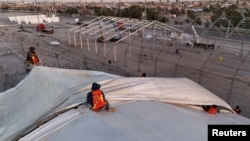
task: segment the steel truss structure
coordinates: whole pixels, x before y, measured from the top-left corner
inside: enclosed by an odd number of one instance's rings
[[[132,40],[139,37],[141,41],[145,43],[149,38],[151,43],[152,41],[154,46],[156,40],[171,40],[170,33],[175,33],[180,34],[184,32],[181,30],[158,21],[153,21],[133,19],[125,18],[100,16],[83,24],[73,28],[68,31],[68,36],[69,44],[73,44],[76,48],[77,44],[77,37],[79,37],[80,43],[80,47],[83,48],[83,42],[86,41],[88,52],[90,49],[89,39],[94,41],[96,55],[98,53],[97,42],[101,42],[103,44],[104,54],[105,58],[107,56],[107,52],[106,45],[109,42],[113,42],[114,61],[117,61],[117,57],[116,48],[120,42],[127,40],[127,46],[129,47]],[[146,44],[142,45],[143,46]]]

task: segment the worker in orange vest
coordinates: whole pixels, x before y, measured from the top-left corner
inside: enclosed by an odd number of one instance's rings
[[[28,62],[29,60],[31,64],[35,66],[40,64],[41,63],[37,55],[36,56],[35,47],[30,47],[29,49],[29,53],[28,51],[26,59]]]
[[[33,68],[34,66],[41,65],[42,62],[41,61],[36,54],[35,49],[35,47],[31,47],[30,46],[29,51],[27,54],[26,58],[25,63],[27,66],[27,72]]]
[[[146,77],[146,73],[144,73],[146,72],[142,73],[141,77]]]
[[[217,114],[218,110],[217,111],[217,106],[215,105],[204,105],[202,106],[204,110],[210,114]]]
[[[237,107],[233,110],[238,114],[242,113],[241,112],[241,110],[239,106],[235,106]]]
[[[87,102],[92,110],[95,111],[99,111],[103,109],[105,109],[110,112],[116,110],[112,107],[110,107],[109,103],[105,98],[105,96],[103,92],[100,88],[101,88],[101,85],[97,83],[93,82],[95,83],[92,83],[92,87],[91,92],[90,91],[87,95]]]

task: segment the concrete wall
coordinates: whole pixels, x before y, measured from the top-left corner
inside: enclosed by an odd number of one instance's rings
[[[45,15],[41,14],[39,15],[35,15],[19,16],[10,16],[9,19],[12,23],[13,22],[19,24],[31,24],[46,23],[59,22],[59,17],[56,17],[54,14],[52,17],[48,17]]]

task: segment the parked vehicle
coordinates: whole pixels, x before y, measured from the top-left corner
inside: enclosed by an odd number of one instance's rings
[[[197,33],[192,23],[187,14],[186,10],[184,9],[186,16],[189,21],[189,22],[191,25],[192,30],[194,34],[194,38],[185,42],[186,46],[196,47],[200,47],[206,49],[211,48],[209,49],[213,49],[215,48],[215,44],[208,43],[204,42],[201,41],[200,38]]]
[[[54,33],[54,29],[52,25],[51,29],[46,28],[45,24],[41,23],[37,25],[37,31],[49,34],[53,34]]]

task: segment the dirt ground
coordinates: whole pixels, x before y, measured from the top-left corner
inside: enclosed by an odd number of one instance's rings
[[[244,53],[242,57],[234,54],[234,52],[228,51],[222,52],[220,47],[213,50],[205,50],[201,48],[188,48],[177,44],[173,46],[162,47],[160,44],[153,49],[147,48],[140,54],[142,48],[134,47],[132,51],[126,54],[127,44],[121,44],[117,49],[117,61],[114,61],[113,43],[107,44],[107,52],[106,56],[101,44],[98,44],[98,54],[94,48],[94,43],[90,43],[90,51],[85,44],[82,49],[79,43],[76,47],[69,43],[68,36],[68,30],[74,27],[74,18],[67,16],[60,16],[60,23],[55,23],[47,24],[47,26],[53,26],[55,30],[55,34],[47,34],[36,32],[36,25],[23,25],[24,30],[20,30],[20,25],[13,24],[8,21],[8,13],[0,15],[0,25],[9,25],[0,27],[0,38],[2,41],[0,47],[0,70],[1,74],[0,78],[2,83],[2,91],[14,86],[26,75],[24,63],[23,62],[29,47],[32,46],[36,47],[36,51],[42,61],[44,66],[64,68],[75,69],[85,69],[98,70],[130,77],[140,76],[144,72],[150,77],[186,77],[200,84],[220,97],[230,104],[233,108],[238,104],[242,109],[242,115],[250,118],[250,99],[249,95],[250,87],[250,65],[249,52]],[[53,46],[48,43],[52,41],[57,41],[61,45]],[[218,59],[219,56],[223,56],[223,60]],[[176,49],[179,49],[179,53],[176,55]],[[7,46],[13,49],[11,52]],[[135,41],[133,44],[140,43]],[[85,18],[87,20],[92,18]]]

